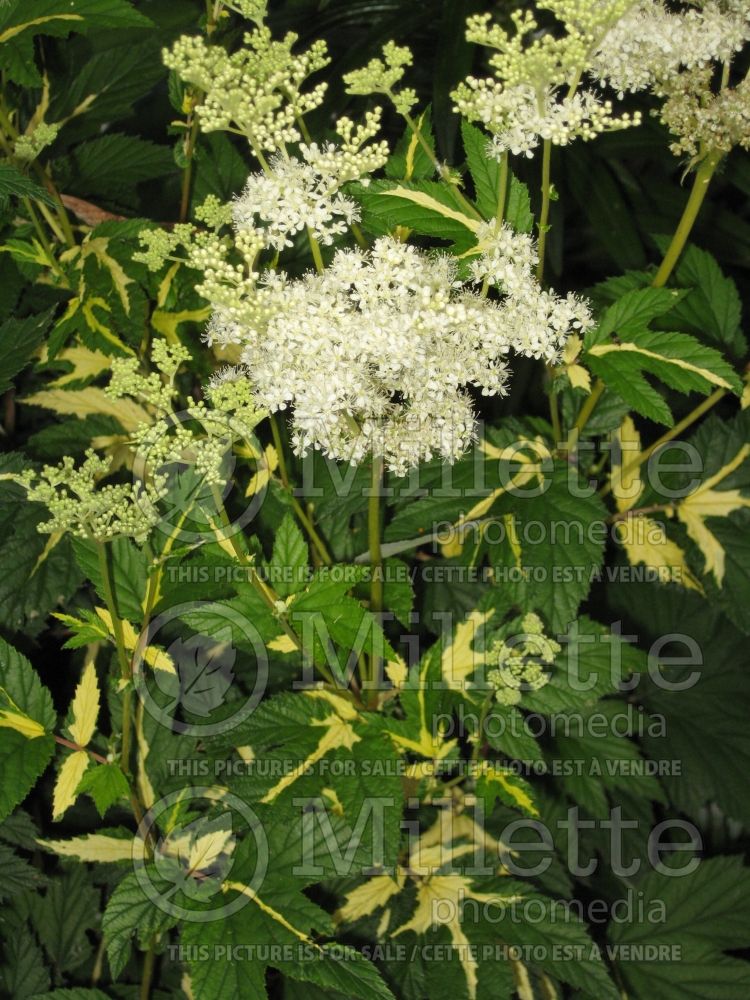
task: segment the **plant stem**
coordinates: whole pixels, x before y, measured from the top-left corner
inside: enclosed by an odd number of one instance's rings
[[[279,472],[283,486],[290,498],[292,506],[323,565],[332,565],[332,559],[323,540],[317,531],[313,522],[296,496],[288,474],[281,435],[275,415],[271,414],[269,420],[273,439],[279,462]]]
[[[541,190],[542,194],[542,203],[539,224],[538,251],[537,280],[541,284],[543,280],[544,273],[547,236],[551,198],[551,155],[552,145],[550,140],[543,140],[543,146]]]
[[[309,226],[307,226],[306,230],[311,250],[314,263],[318,274],[323,274],[325,267],[323,260],[320,245]]]
[[[639,454],[635,460],[624,467],[621,473],[621,478],[626,478],[646,462],[657,449],[675,438],[694,423],[726,395],[726,389],[719,388],[704,400],[672,428]],[[599,495],[603,497],[609,494],[612,488],[611,480],[600,489]]]
[[[712,177],[718,165],[722,158],[722,154],[714,151],[707,155],[696,173],[693,187],[679,224],[664,258],[652,283],[652,287],[659,288],[666,284],[674,269],[685,246],[704,200]]]
[[[504,220],[509,178],[509,153],[506,151],[503,155],[500,162],[500,168],[498,194],[496,217],[496,226],[498,233]]]
[[[646,516],[653,513],[668,511],[672,508],[672,504],[655,504],[639,508],[634,508],[626,511],[611,515],[608,519],[609,523],[614,523],[627,520],[632,517],[641,516]]]
[[[98,557],[104,592],[105,602],[111,618],[118,658],[121,670],[121,677],[126,684],[122,700],[122,736],[121,759],[122,768],[126,776],[130,775],[130,756],[132,721],[132,674],[131,665],[125,647],[123,629],[117,606],[114,587],[109,565],[106,543],[98,541]]]
[[[61,736],[54,734],[54,741],[60,745],[64,746],[69,749],[76,751],[83,751],[89,754],[91,758],[99,763],[104,764],[108,763],[107,758],[87,747],[84,747],[76,743]]]
[[[580,434],[590,417],[605,389],[605,384],[601,379],[597,379],[593,389],[584,403],[579,413],[574,426],[574,432]]]
[[[373,614],[380,614],[383,609],[383,566],[381,542],[381,524],[380,495],[382,487],[383,473],[383,457],[373,456],[371,491],[368,502],[368,539],[370,558],[370,564],[373,570],[371,581],[370,596],[370,607]]]
[[[155,965],[156,954],[154,940],[152,939],[145,954],[139,993],[139,1000],[149,1000],[151,990],[151,986]]]
[[[381,542],[381,514],[380,497],[382,489],[384,465],[382,456],[373,455],[372,466],[371,492],[368,501],[368,540],[371,570],[370,593],[370,611],[377,620],[382,614],[384,606],[383,560]],[[378,668],[376,654],[372,654],[370,668],[370,679],[373,685],[372,699],[376,699],[377,677]]]

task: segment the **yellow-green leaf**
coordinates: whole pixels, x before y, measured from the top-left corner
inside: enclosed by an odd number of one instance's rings
[[[98,717],[100,701],[100,695],[95,666],[93,659],[89,659],[85,666],[79,683],[76,689],[71,707],[73,715],[73,721],[69,728],[72,738],[78,745],[83,747],[87,746],[91,739],[95,730]]]
[[[76,791],[82,776],[89,764],[89,754],[83,750],[74,752],[65,758],[59,770],[53,793],[53,820],[58,820],[71,805],[76,801],[77,795]]]

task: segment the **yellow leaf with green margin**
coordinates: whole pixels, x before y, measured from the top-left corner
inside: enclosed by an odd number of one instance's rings
[[[69,727],[72,738],[80,746],[84,747],[88,745],[94,733],[98,717],[100,701],[100,695],[96,671],[93,659],[89,659],[84,668],[80,681],[77,686],[71,706],[73,721]]]
[[[71,805],[76,801],[78,785],[89,764],[90,760],[88,753],[82,749],[74,752],[65,758],[59,770],[53,793],[53,820],[58,820]]]
[[[23,399],[26,404],[39,406],[64,415],[72,414],[81,417],[96,414],[108,415],[116,418],[126,431],[133,431],[142,423],[152,424],[152,419],[147,410],[133,400],[125,398],[121,399],[113,399],[101,389],[92,386],[81,390],[68,390],[56,388],[41,391]]]
[[[378,909],[387,905],[389,901],[403,889],[406,877],[404,871],[398,871],[395,878],[389,874],[377,875],[348,893],[343,904],[334,915],[334,921],[341,923],[350,923],[372,914]]]
[[[705,519],[709,517],[725,517],[739,509],[750,507],[750,497],[744,497],[738,489],[718,490],[714,488],[740,466],[750,455],[750,444],[745,444],[730,462],[724,466],[676,506],[677,516],[685,525],[690,536],[701,550],[705,559],[705,573],[713,573],[716,582],[721,588],[725,572],[725,550],[707,525]]]
[[[84,862],[110,863],[115,862],[130,862],[133,858],[133,840],[110,837],[103,834],[89,834],[81,837],[65,840],[49,840],[41,839],[37,841],[41,847],[63,857],[74,857]]]
[[[163,671],[172,674],[176,674],[176,669],[173,661],[167,653],[153,646],[148,646],[143,649],[139,646],[139,636],[130,622],[125,619],[121,620],[124,646],[127,651],[132,653],[139,647],[139,654],[146,663],[154,669]],[[110,636],[114,639],[115,634],[111,615],[107,609],[96,607],[96,613],[107,629]]]

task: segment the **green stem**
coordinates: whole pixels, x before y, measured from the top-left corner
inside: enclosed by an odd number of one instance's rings
[[[380,499],[383,477],[383,457],[373,456],[371,491],[368,502],[368,539],[370,558],[370,564],[373,570],[371,581],[370,596],[370,607],[373,614],[380,614],[383,609],[383,577],[382,572],[383,566],[381,542],[381,522]]]
[[[139,993],[139,1000],[149,1000],[151,990],[151,986],[155,965],[156,953],[153,938],[145,954]]]
[[[541,190],[542,194],[542,202],[539,225],[537,279],[540,284],[543,282],[547,236],[551,198],[551,153],[552,145],[550,140],[543,140],[542,174]]]
[[[307,226],[306,230],[314,263],[318,274],[323,274],[325,267],[322,256],[320,245],[309,226]]]
[[[671,243],[652,283],[652,287],[659,288],[664,286],[669,279],[685,246],[704,200],[712,177],[723,156],[718,152],[712,152],[707,155],[696,173],[692,190],[680,221]]]
[[[126,685],[123,692],[122,705],[122,737],[121,762],[124,773],[130,776],[130,758],[132,719],[132,697],[133,693],[131,664],[126,651],[122,623],[118,611],[115,595],[115,589],[109,565],[106,543],[98,542],[98,558],[106,606],[111,618],[121,675]]]
[[[368,501],[368,540],[371,570],[370,595],[370,612],[377,618],[381,617],[384,607],[384,595],[383,562],[381,540],[381,516],[380,495],[382,490],[384,465],[382,456],[373,456],[372,463],[371,491]],[[371,699],[376,701],[377,671],[377,659],[374,652],[371,659],[370,679],[373,685]]]
[[[605,389],[605,384],[601,379],[597,379],[593,389],[584,403],[579,413],[574,426],[574,432],[581,433],[588,421]]]
[[[275,416],[271,414],[269,418],[274,445],[279,461],[279,472],[283,486],[289,497],[294,511],[307,534],[319,558],[324,565],[332,565],[332,559],[323,540],[317,531],[312,520],[309,516],[296,496],[288,474],[281,435]]]
[[[235,533],[226,530],[232,526],[218,490],[214,486],[212,490],[222,528],[224,532],[223,536],[230,545],[237,559],[248,571],[248,579],[250,583],[279,622],[284,632],[298,651],[303,652],[302,641],[288,621],[285,615],[279,613],[279,605],[283,604],[278,595],[261,577],[257,572],[251,560],[239,545]],[[329,683],[335,687],[336,683],[328,668],[318,662],[317,667]]]

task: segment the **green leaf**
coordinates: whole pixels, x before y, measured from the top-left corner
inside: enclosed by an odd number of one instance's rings
[[[665,663],[661,670],[672,686],[682,680],[685,688],[670,690],[644,676],[636,692],[648,711],[664,718],[666,731],[663,735],[644,734],[641,740],[648,755],[655,761],[680,761],[679,770],[665,764],[662,780],[672,801],[681,811],[698,821],[713,801],[717,803],[725,815],[746,825],[750,824],[750,801],[746,779],[750,766],[750,739],[745,721],[750,713],[750,689],[744,664],[746,638],[700,595],[680,587],[630,583],[618,587],[614,594],[614,606],[636,621],[642,644],[654,642],[672,630],[676,635],[674,646],[660,644]],[[685,658],[686,648],[680,633],[700,647],[695,666],[667,662],[666,657]],[[700,674],[693,683],[686,683],[694,671]]]
[[[521,606],[541,612],[555,630],[564,631],[576,617],[579,605],[588,593],[604,557],[605,532],[601,530],[607,514],[598,495],[576,495],[592,492],[584,488],[569,466],[559,463],[545,478],[545,490],[537,496],[507,494],[499,498],[495,509],[498,515],[507,514],[513,518],[520,551],[515,552],[503,545],[490,546],[489,553],[499,588],[510,588]]]
[[[147,948],[153,935],[168,930],[176,924],[177,920],[155,904],[151,894],[145,891],[137,873],[131,872],[122,879],[115,888],[106,906],[102,921],[102,926],[112,978],[117,979],[127,963],[131,950],[132,939],[136,937],[141,947]],[[149,867],[147,876],[156,890],[161,884],[166,897],[172,887],[160,879],[153,867]]]
[[[0,902],[28,889],[35,889],[45,884],[45,879],[41,872],[27,861],[19,856],[8,846],[0,843],[0,868],[2,875],[0,882]]]
[[[323,575],[311,583],[304,592],[294,597],[289,608],[290,622],[305,643],[305,652],[317,663],[331,663],[331,657],[328,646],[329,640],[339,647],[343,657],[337,656],[339,671],[343,673],[348,659],[364,652],[391,660],[396,659],[396,655],[374,616],[355,599],[346,595],[354,583],[350,580],[342,580],[337,576],[327,577]]]
[[[404,226],[417,232],[452,241],[460,247],[467,248],[475,243],[474,234],[480,221],[466,214],[465,208],[457,198],[452,188],[441,182],[423,180],[414,182],[404,182],[397,185],[389,181],[374,181],[367,187],[360,186],[352,189],[363,208],[363,225],[370,231],[377,234],[385,233],[398,226]]]
[[[486,148],[489,142],[487,135],[478,128],[472,125],[467,121],[461,120],[461,132],[469,169],[474,186],[476,206],[485,219],[497,217],[500,185],[500,165],[497,160],[491,158],[486,155]]]
[[[122,536],[118,536],[107,543],[107,550],[117,603],[120,616],[136,624],[140,623],[143,615],[142,603],[146,590],[148,558],[132,541]],[[105,601],[104,587],[99,564],[97,542],[76,538],[73,542],[76,560],[82,571],[93,584],[100,598]]]
[[[0,820],[5,818],[25,797],[46,767],[53,754],[54,742],[49,732],[54,729],[57,720],[49,691],[41,684],[36,673],[27,659],[0,638],[0,687],[24,715],[40,725],[48,733],[31,738],[12,728],[0,727],[0,768],[4,779],[0,787]]]
[[[52,198],[45,189],[22,173],[15,167],[7,163],[0,163],[0,207],[7,205],[9,198],[31,198],[53,207],[55,203]]]
[[[14,40],[23,33],[65,36],[72,32],[85,32],[91,28],[150,27],[152,23],[149,18],[139,12],[126,0],[35,0],[33,9],[23,0],[7,0],[0,8],[0,44]]]
[[[47,510],[40,505],[22,502],[20,487],[7,482],[0,484],[0,537],[6,540],[0,543],[0,561],[5,569],[0,579],[0,623],[12,631],[23,629],[29,634],[34,634],[44,627],[48,613],[62,600],[70,596],[83,579],[72,557],[70,537],[56,538],[36,530],[39,523],[48,519]],[[0,470],[17,471],[29,463],[20,456],[3,456],[0,460]]]
[[[307,543],[292,514],[287,512],[279,527],[275,537],[272,558],[268,566],[270,584],[280,597],[284,598],[304,588],[307,582],[308,552]]]
[[[64,137],[69,143],[90,137],[101,123],[111,123],[130,116],[135,102],[146,95],[163,77],[164,73],[157,36],[150,35],[138,44],[125,40],[115,33],[111,43],[92,53],[88,50],[85,59],[81,59],[75,44],[67,43],[66,50],[69,54],[67,72],[59,77],[51,95],[48,120],[55,121],[66,119]],[[69,118],[85,100],[86,114]]]
[[[127,780],[118,765],[111,763],[106,764],[99,764],[95,767],[87,769],[77,788],[77,793],[86,793],[90,794],[101,817],[103,817],[109,808],[120,799],[129,797],[129,788]]]
[[[615,963],[629,995],[636,1000],[690,1000],[739,1000],[750,992],[750,963],[726,955],[725,951],[744,949],[750,945],[750,876],[740,857],[718,857],[702,861],[693,873],[674,878],[651,872],[638,884],[639,900],[643,898],[643,919],[610,924],[608,932],[611,942],[623,951],[622,958],[615,953]],[[663,904],[667,919],[660,924],[647,918],[654,903]],[[655,958],[639,958],[637,948],[646,945],[656,949]]]
[[[587,345],[607,342],[612,333],[625,340],[628,334],[641,332],[653,319],[668,312],[676,306],[685,293],[672,289],[647,287],[643,289],[635,289],[627,292],[607,309],[598,327],[587,340]]]
[[[27,317],[23,319],[10,318],[0,325],[0,393],[4,393],[12,385],[12,380],[31,360],[39,345],[42,341],[51,321],[51,312],[47,312]]]
[[[42,951],[26,921],[8,921],[4,928],[3,943],[4,961],[0,969],[0,987],[5,995],[16,1000],[23,1000],[45,994],[50,987],[50,976]]]
[[[37,895],[31,899],[29,905],[32,923],[41,942],[54,965],[62,972],[76,969],[92,956],[93,949],[87,933],[98,923],[99,892],[92,884],[88,870],[82,866],[70,869],[51,882],[44,896]]]
[[[715,346],[729,351],[737,357],[743,357],[747,350],[747,342],[741,330],[741,300],[735,282],[724,275],[714,257],[709,253],[690,244],[683,253],[674,274],[674,282],[683,287],[691,289],[688,295],[681,299],[670,313],[669,320],[675,319],[680,327],[702,339],[709,339]]]
[[[497,218],[500,189],[500,162],[486,155],[486,149],[489,140],[484,132],[467,122],[462,120],[461,127],[463,140],[469,168],[474,186],[476,207],[485,219]],[[504,208],[504,220],[518,232],[528,233],[533,230],[534,218],[531,208],[528,187],[509,172],[508,186]]]
[[[142,181],[160,177],[176,170],[169,148],[138,137],[115,133],[101,136],[78,145],[70,155],[69,164],[71,179],[70,185],[77,195],[96,195],[111,198],[119,191],[132,187]]]
[[[192,198],[193,206],[202,203],[209,194],[213,194],[223,201],[227,201],[240,192],[247,179],[248,169],[243,157],[226,135],[217,132],[202,136],[195,164],[195,182]]]

